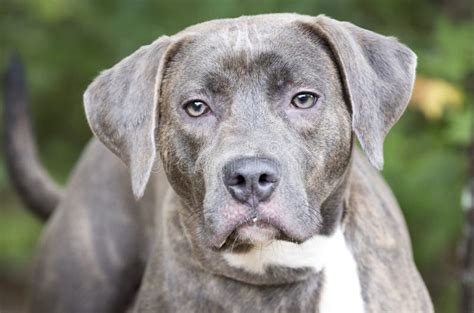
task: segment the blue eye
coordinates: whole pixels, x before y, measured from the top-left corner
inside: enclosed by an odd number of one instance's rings
[[[291,104],[296,107],[302,109],[308,109],[314,106],[317,102],[319,98],[316,94],[308,92],[301,92],[294,96],[292,100],[291,99]]]
[[[210,110],[209,106],[203,101],[199,100],[194,100],[187,102],[184,106],[184,108],[187,114],[192,117],[199,117],[209,112]]]

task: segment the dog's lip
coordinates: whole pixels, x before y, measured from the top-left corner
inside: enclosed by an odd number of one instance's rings
[[[269,223],[265,222],[261,220],[254,220],[253,218],[253,220],[245,222],[246,223],[241,224],[237,227],[236,227],[234,231],[237,231],[247,229],[252,229],[252,228],[264,230],[276,230],[276,227]]]
[[[222,248],[225,244],[232,233],[236,231],[246,229],[244,228],[259,227],[263,231],[275,231],[275,236],[282,237],[283,239],[297,243],[302,243],[305,239],[293,234],[287,230],[287,228],[278,221],[270,218],[250,218],[252,219],[245,220],[239,223],[234,226],[229,226],[225,231],[214,237],[214,240],[212,240],[212,244],[213,248],[218,250]]]
[[[219,244],[213,246],[218,249],[222,248],[232,233],[237,232],[254,229],[258,229],[262,231],[274,232],[278,232],[277,228],[269,223],[263,221],[255,218],[250,219],[239,224],[235,227],[231,228],[225,233],[220,236],[218,240]]]
[[[255,221],[246,223],[238,227],[235,231],[239,239],[253,243],[261,243],[270,241],[276,238],[281,232],[274,226],[263,221]]]
[[[238,228],[242,225],[244,225],[247,223],[249,223],[249,220],[245,221],[241,222],[243,223],[238,224],[233,227],[227,227],[226,231],[223,232],[218,235],[215,236],[213,242],[212,241],[212,246],[217,249],[219,249],[223,247],[227,240],[230,235]]]

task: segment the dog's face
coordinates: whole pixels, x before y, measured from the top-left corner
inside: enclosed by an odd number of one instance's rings
[[[316,234],[330,231],[340,216],[342,207],[321,208],[341,183],[341,179],[349,162],[351,149],[351,119],[349,109],[345,102],[337,67],[327,45],[300,23],[278,27],[244,22],[236,25],[231,24],[216,31],[200,33],[184,40],[168,62],[161,90],[159,133],[160,150],[165,169],[172,185],[184,201],[186,208],[183,218],[190,234],[210,249],[236,250],[276,238],[298,242],[302,242]]]
[[[148,46],[142,48],[97,78],[88,89],[84,97],[87,116],[92,129],[102,142],[129,166],[135,195],[141,197],[153,165],[158,150],[170,183],[182,201],[181,220],[196,256],[205,267],[244,281],[256,281],[231,273],[220,261],[221,255],[230,252],[243,253],[255,245],[274,240],[285,240],[299,244],[316,235],[329,235],[340,221],[343,209],[342,201],[352,149],[352,136],[354,132],[372,164],[378,168],[382,166],[383,138],[405,109],[413,84],[416,57],[410,50],[395,40],[322,16],[316,18],[291,14],[276,14],[208,22],[194,26],[172,37],[163,37]],[[273,271],[269,279],[277,279]]]

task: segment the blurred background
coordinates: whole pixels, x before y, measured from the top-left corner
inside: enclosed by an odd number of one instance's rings
[[[89,82],[103,69],[110,67],[142,45],[149,43],[162,34],[172,34],[189,25],[210,19],[273,12],[295,12],[312,15],[323,13],[340,20],[346,20],[380,33],[395,36],[412,48],[418,55],[418,76],[414,93],[409,109],[389,135],[385,147],[386,162],[383,174],[392,188],[405,214],[411,235],[416,262],[427,284],[438,312],[458,312],[460,304],[460,292],[461,263],[460,251],[464,220],[461,198],[465,189],[464,205],[469,205],[466,189],[469,171],[468,150],[470,140],[474,95],[474,0],[305,0],[291,1],[269,0],[202,0],[198,1],[168,0],[100,0],[0,0],[0,70],[4,70],[10,51],[17,50],[25,62],[34,124],[42,160],[49,171],[58,182],[65,183],[73,165],[91,134],[83,113],[82,94]],[[9,184],[5,169],[3,153],[0,153],[0,312],[7,312],[22,302],[29,269],[42,226],[22,205]]]

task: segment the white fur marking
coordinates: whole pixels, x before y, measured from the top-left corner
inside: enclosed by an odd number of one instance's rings
[[[334,243],[335,247],[331,251],[330,255],[324,267],[324,279],[319,307],[319,313],[337,313],[342,312],[361,313],[365,312],[364,307],[364,303],[361,294],[361,289],[357,269],[357,265],[351,253],[346,244],[342,231],[339,231],[334,234]]]
[[[324,280],[321,292],[319,313],[338,313],[343,312],[360,313],[364,312],[364,307],[359,280],[356,263],[346,244],[342,230],[338,228],[332,236],[315,236],[299,245],[285,241],[276,240],[253,249],[247,253],[226,253],[222,256],[232,266],[237,267],[256,274],[263,274],[267,265],[277,265],[292,268],[311,267],[317,272],[323,270]]]
[[[286,241],[275,240],[268,243],[264,243],[246,253],[224,253],[223,257],[232,266],[244,269],[250,272],[258,274],[264,274],[266,265],[278,265],[292,268],[311,267],[318,271],[322,270],[324,263],[323,256],[329,255],[326,251],[330,250],[331,237],[316,236],[301,244],[297,244]]]

